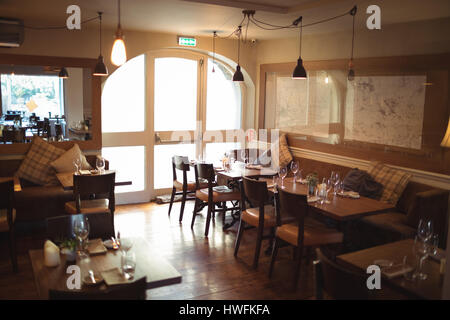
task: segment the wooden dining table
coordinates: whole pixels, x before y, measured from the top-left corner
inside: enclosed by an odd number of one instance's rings
[[[390,261],[395,265],[402,264],[405,255],[409,261],[413,261],[413,251],[414,239],[406,239],[366,249],[337,256],[336,261],[343,266],[357,272],[366,272],[368,265],[374,265],[376,260],[386,260]],[[418,299],[441,299],[443,282],[443,276],[440,272],[440,261],[430,257],[424,262],[423,271],[427,275],[427,279],[423,280],[408,280],[402,275],[393,278],[389,278],[382,276],[381,283],[381,289],[387,286],[405,295],[406,297]],[[445,257],[444,251],[438,248],[438,254]]]
[[[183,280],[181,274],[168,262],[163,258],[142,238],[135,238],[133,246],[130,250],[136,254],[136,269],[133,281],[138,280],[145,276],[147,283],[147,289],[156,288],[179,283]],[[47,267],[44,263],[44,253],[42,248],[38,250],[30,250],[29,254],[32,266],[36,288],[40,299],[48,299],[49,289],[60,290],[62,291],[69,290],[66,283],[68,278],[71,274],[67,274],[67,267],[70,265],[66,263],[65,255],[61,255],[61,263],[55,267]],[[109,249],[105,254],[90,256],[87,265],[96,273],[116,268],[120,269],[121,263],[121,251]],[[95,287],[82,285],[80,291],[102,290],[106,288],[106,284],[104,282]],[[87,273],[86,265],[77,260],[77,263],[80,267],[82,275]]]
[[[66,172],[62,173],[57,173],[56,175],[64,190],[73,190],[73,179],[74,173],[72,172]],[[133,181],[116,181],[114,186],[120,186],[131,185]],[[114,170],[105,170],[105,173],[109,173],[114,172]],[[99,175],[97,174],[91,174],[94,175]]]

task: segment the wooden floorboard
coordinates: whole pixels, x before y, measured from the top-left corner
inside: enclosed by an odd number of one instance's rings
[[[187,202],[183,222],[178,222],[180,203],[175,203],[172,209],[171,218],[167,216],[168,205],[152,203],[119,206],[116,208],[115,223],[116,231],[120,231],[122,237],[131,236],[143,237],[183,275],[182,283],[165,287],[147,290],[147,299],[241,299],[245,300],[262,299],[310,299],[313,295],[313,273],[311,264],[303,266],[297,291],[291,291],[293,270],[292,249],[287,247],[280,249],[273,277],[269,279],[267,275],[270,259],[262,251],[258,270],[251,269],[253,258],[256,235],[254,230],[246,231],[242,240],[238,258],[233,256],[237,225],[224,233],[222,229],[222,217],[218,216],[211,225],[209,237],[204,237],[206,209],[197,217],[194,229],[190,228],[193,206],[193,202]],[[27,250],[41,247],[44,240],[42,236],[32,235],[23,232],[18,235],[19,273],[15,274],[11,271],[6,237],[0,237],[0,299],[37,299],[37,294]],[[263,251],[268,245],[267,240],[263,245]]]

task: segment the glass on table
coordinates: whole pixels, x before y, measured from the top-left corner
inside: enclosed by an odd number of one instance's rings
[[[88,218],[84,216],[80,216],[75,218],[73,222],[73,232],[75,236],[78,241],[78,247],[77,252],[79,256],[85,256],[86,254],[86,250],[85,250],[90,229]]]
[[[416,259],[416,266],[414,274],[413,272],[413,277],[414,279],[423,280],[427,279],[428,275],[423,272],[423,264],[430,252],[430,247],[429,240],[423,240],[419,237],[416,237],[414,243],[413,248],[413,252]]]
[[[281,180],[281,188],[283,189],[285,188],[284,184],[284,180],[287,175],[287,168],[285,167],[280,167],[279,172],[278,170],[278,175]]]
[[[96,167],[99,173],[104,173],[105,163],[105,161],[103,157],[97,157],[96,162]]]
[[[431,238],[431,237],[433,233],[433,225],[431,219],[420,219],[418,226],[417,233],[418,237],[422,240],[425,241]]]
[[[299,162],[294,160],[291,163],[291,171],[292,171],[294,175],[293,182],[296,183],[297,179],[297,174],[299,170]]]
[[[134,252],[123,252],[121,258],[121,266],[122,272],[126,280],[130,280],[134,278],[135,271],[136,267],[136,256]]]
[[[81,157],[77,157],[73,160],[73,164],[75,168],[75,174],[78,175],[79,175],[82,168],[81,167]]]

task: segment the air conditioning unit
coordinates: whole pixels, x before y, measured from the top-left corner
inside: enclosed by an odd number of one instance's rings
[[[19,47],[23,43],[24,39],[24,26],[23,21],[18,19],[4,18],[0,18],[0,47],[8,47],[10,48],[15,47]]]

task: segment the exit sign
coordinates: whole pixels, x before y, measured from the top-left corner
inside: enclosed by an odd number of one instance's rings
[[[196,39],[192,37],[187,37],[179,36],[178,39],[178,45],[182,46],[186,46],[195,47],[196,45]]]

